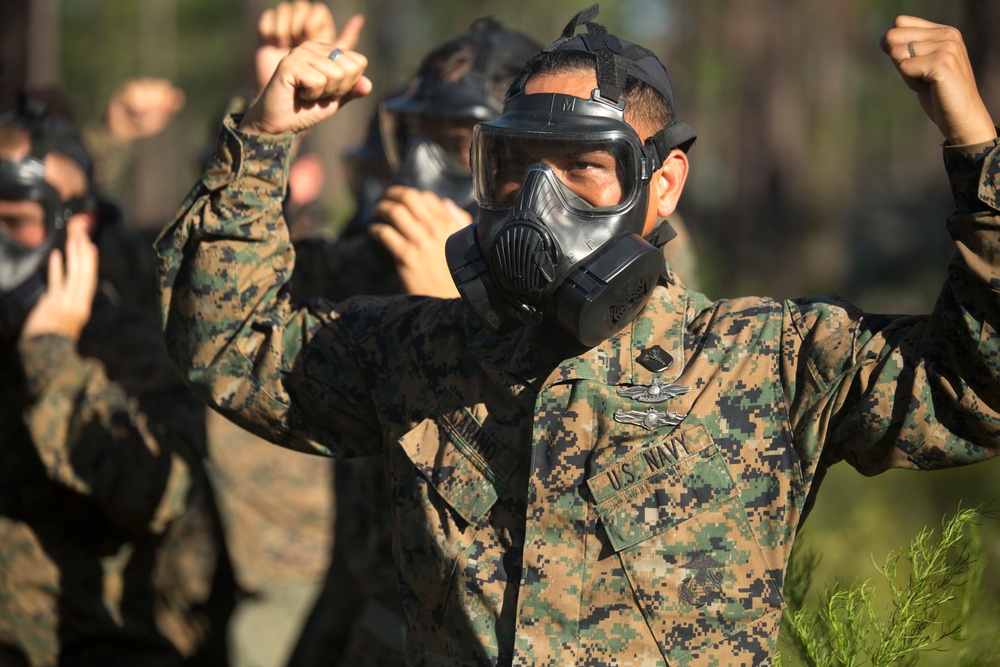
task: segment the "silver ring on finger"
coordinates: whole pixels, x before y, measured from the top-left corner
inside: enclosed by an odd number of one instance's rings
[[[327,56],[331,61],[335,61],[342,56],[344,52],[339,48],[335,48]]]

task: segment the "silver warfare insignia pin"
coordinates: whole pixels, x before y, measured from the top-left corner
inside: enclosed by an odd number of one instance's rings
[[[665,426],[676,426],[680,424],[687,415],[674,412],[659,412],[653,407],[649,407],[645,412],[638,410],[620,411],[616,411],[613,416],[614,420],[620,423],[639,425],[648,430],[653,430]]]
[[[688,393],[692,387],[683,385],[666,383],[658,379],[654,379],[649,385],[640,385],[616,390],[619,396],[632,398],[644,403],[657,403],[665,401],[676,396]]]

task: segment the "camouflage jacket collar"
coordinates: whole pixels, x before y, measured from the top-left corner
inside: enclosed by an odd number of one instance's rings
[[[540,327],[522,327],[504,336],[497,336],[482,329],[470,337],[470,345],[473,352],[483,363],[540,391],[551,385],[576,380],[590,380],[610,385],[649,384],[655,378],[668,382],[677,380],[684,366],[685,315],[689,298],[687,288],[668,267],[668,279],[658,286],[644,309],[629,326],[619,333],[591,349],[574,350]],[[639,354],[657,345],[671,361],[665,370],[655,372],[638,363]]]

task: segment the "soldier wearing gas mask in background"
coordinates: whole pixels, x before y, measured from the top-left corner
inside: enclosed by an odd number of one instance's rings
[[[208,627],[186,591],[187,584],[208,589],[215,557],[181,573],[186,582],[177,581],[177,567],[166,561],[173,526],[205,510],[203,407],[178,379],[167,358],[155,323],[119,307],[115,293],[97,279],[98,259],[94,241],[102,226],[91,181],[91,161],[72,124],[30,99],[20,109],[0,117],[0,429],[0,583],[0,663],[7,665],[178,665],[204,648]]]
[[[381,102],[378,109],[379,140],[391,178],[388,186],[363,217],[367,235],[353,235],[332,241],[317,238],[296,244],[298,257],[295,299],[321,296],[338,300],[354,294],[421,294],[439,296],[457,296],[444,259],[444,240],[453,232],[470,224],[477,210],[472,191],[472,177],[468,158],[474,124],[499,117],[506,88],[540,45],[522,33],[505,28],[493,18],[482,18],[426,55],[407,89]]]

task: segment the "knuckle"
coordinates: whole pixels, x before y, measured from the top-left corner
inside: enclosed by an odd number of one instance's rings
[[[411,189],[407,188],[400,191],[399,195],[402,202],[408,204],[413,204],[416,200],[416,190]]]

